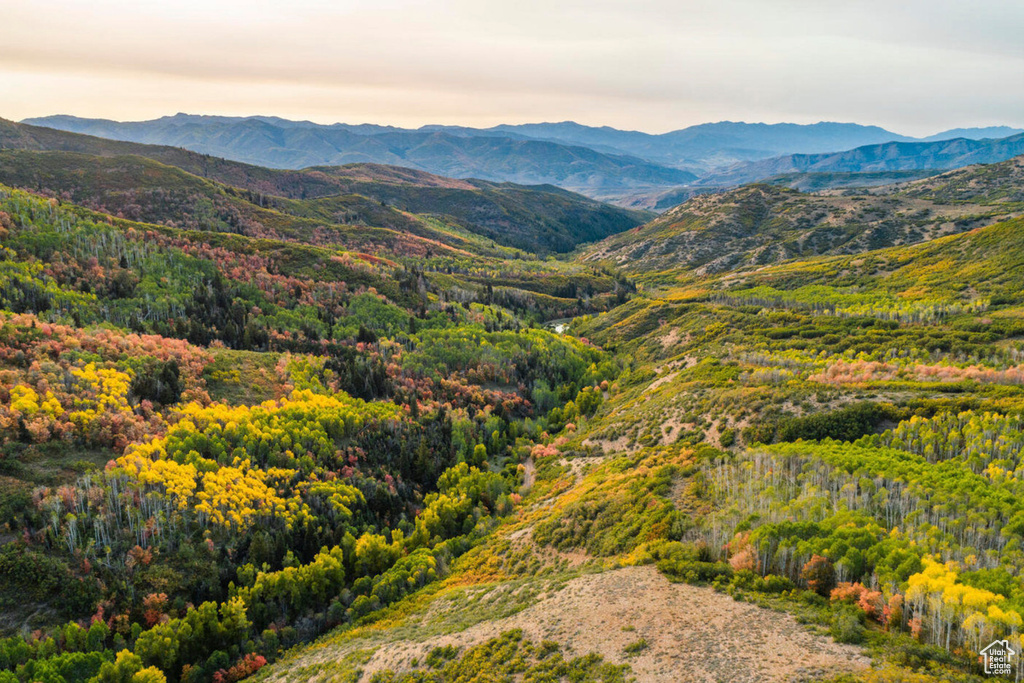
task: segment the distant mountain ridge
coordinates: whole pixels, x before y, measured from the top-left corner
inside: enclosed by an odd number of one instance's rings
[[[929,142],[948,140],[956,138],[964,138],[972,140],[979,140],[989,138],[993,139],[1009,137],[1022,133],[1024,133],[1024,129],[1010,127],[1008,126],[993,126],[989,127],[963,128],[952,129],[930,136],[920,138],[920,141]]]
[[[878,127],[847,123],[823,122],[809,125],[726,122],[702,124],[657,135],[604,127],[596,128],[566,122],[554,124],[526,124],[488,129],[616,150],[656,162],[674,166],[707,169],[735,161],[765,158],[784,153],[810,153],[842,150],[865,144],[911,139]]]
[[[727,187],[741,185],[793,173],[870,173],[921,170],[943,170],[959,168],[971,165],[1002,162],[1024,153],[1024,132],[1007,138],[974,140],[963,138],[933,142],[894,142],[867,146],[832,154],[793,154],[760,161],[741,163],[723,171],[705,176],[698,182],[703,185]]]
[[[525,184],[551,184],[588,194],[689,183],[696,180],[696,174],[620,154],[605,154],[594,149],[517,136],[486,134],[472,136],[439,130],[416,131],[362,128],[357,133],[344,125],[326,126],[301,122],[283,122],[267,117],[236,119],[179,115],[147,122],[127,123],[59,117],[32,120],[27,123],[124,141],[175,146],[228,159],[274,168],[295,169],[317,166],[337,166],[352,163],[376,163],[405,166],[446,176]]]
[[[950,130],[920,140],[877,127],[851,123],[779,124],[724,122],[702,124],[661,134],[588,126],[572,122],[500,125],[485,129],[457,126],[431,125],[415,129],[369,124],[320,124],[268,116],[236,117],[178,114],[148,121],[122,122],[59,115],[26,120],[33,125],[124,141],[172,146],[256,165],[284,169],[374,163],[402,166],[450,177],[527,184],[550,184],[625,206],[661,209],[665,197],[689,186],[731,186],[791,173],[845,173],[843,184],[857,186],[856,173],[953,168],[971,163],[1006,160],[1011,153],[923,152],[914,147],[887,147],[888,164],[880,163],[879,155],[862,152],[846,157],[836,156],[878,145],[942,145],[951,150],[988,138],[1022,134],[1020,129],[1001,127]]]
[[[505,137],[540,140],[590,147],[595,150],[635,156],[650,161],[685,167],[687,163],[699,166],[713,162],[717,156],[735,156],[733,161],[763,158],[785,154],[809,154],[833,152],[886,142],[931,142],[960,138],[975,139],[1006,137],[1024,132],[1024,129],[1001,126],[978,128],[957,128],[920,138],[903,135],[875,126],[851,123],[821,122],[815,124],[722,122],[700,124],[659,134],[617,129],[609,126],[589,126],[570,121],[551,123],[503,124],[487,128],[444,125],[426,125],[416,129],[374,124],[319,124],[308,121],[295,121],[273,116],[230,117],[180,113],[147,121],[125,122],[60,115],[29,119],[25,123],[126,140],[161,144],[158,139],[135,139],[143,136],[158,138],[168,126],[220,126],[257,122],[284,129],[315,129],[346,132],[364,136],[398,133],[444,133],[458,137]]]

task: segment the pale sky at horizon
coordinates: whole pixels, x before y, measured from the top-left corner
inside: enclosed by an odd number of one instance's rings
[[[719,120],[810,123],[825,120],[879,125],[900,133],[920,136],[959,126],[1024,125],[1024,3],[1019,0],[727,0],[541,1],[495,2],[491,0],[260,0],[91,0],[0,0],[0,117],[14,119],[60,113],[123,120],[149,119],[178,112],[230,115],[271,115],[322,122],[375,123],[414,127],[432,123],[476,126],[558,120],[658,132]]]

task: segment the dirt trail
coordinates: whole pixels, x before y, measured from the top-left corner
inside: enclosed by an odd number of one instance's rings
[[[523,495],[527,494],[534,485],[536,477],[536,466],[532,455],[526,459],[524,467],[524,481],[519,492]]]
[[[855,647],[836,644],[832,639],[810,633],[791,616],[733,600],[708,588],[671,583],[652,566],[626,568],[579,577],[568,582],[565,587],[511,617],[476,624],[463,631],[417,641],[410,639],[382,644],[367,661],[360,681],[367,682],[377,670],[406,670],[414,657],[421,661],[433,647],[448,645],[466,648],[518,627],[536,642],[547,638],[561,643],[569,657],[595,652],[616,663],[629,663],[638,683],[675,683],[682,681],[697,683],[760,683],[808,681],[867,667],[870,661]],[[347,647],[319,650],[297,666],[345,658]],[[643,638],[649,646],[635,657],[627,655],[623,648]]]

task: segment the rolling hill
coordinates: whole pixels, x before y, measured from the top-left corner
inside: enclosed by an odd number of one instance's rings
[[[306,220],[401,230],[465,247],[465,236],[440,235],[429,220],[417,219],[409,214],[438,217],[458,231],[501,244],[533,251],[569,251],[581,242],[596,240],[639,224],[648,216],[606,205],[552,186],[525,187],[509,183],[455,180],[409,169],[370,165],[311,169],[304,171],[277,171],[214,158],[173,148],[120,142],[0,121],[0,149],[7,149],[0,164],[0,182],[66,195],[76,201],[115,212],[127,212],[137,218],[153,221],[178,220],[196,210],[196,202],[181,197],[205,197],[241,220],[278,225],[282,213]],[[177,197],[175,210],[168,209],[169,192]],[[32,152],[39,149],[72,151]],[[150,201],[162,192],[159,202]]]
[[[864,190],[834,190],[810,194],[774,185],[751,185],[728,191],[696,196],[645,225],[582,249],[583,261],[608,261],[632,273],[653,275],[694,269],[697,274],[725,271],[749,265],[762,265],[826,254],[853,254],[889,246],[914,243],[996,222],[1024,212],[1024,199],[1019,191],[1024,181],[1024,156],[1006,162],[971,167],[909,183]]]

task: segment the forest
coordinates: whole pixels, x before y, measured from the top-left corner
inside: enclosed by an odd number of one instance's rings
[[[429,272],[385,258],[242,237],[228,238],[126,221],[7,188],[0,193],[4,241],[1,280],[3,525],[13,535],[0,551],[4,608],[17,614],[30,596],[33,637],[13,635],[0,643],[3,680],[240,680],[275,658],[280,651],[374,612],[446,574],[449,565],[515,509],[521,459],[545,436],[550,421],[561,430],[567,414],[547,415],[616,373],[616,361],[596,346],[537,327],[540,312],[556,298],[537,299],[532,291],[475,285],[464,264]]]

